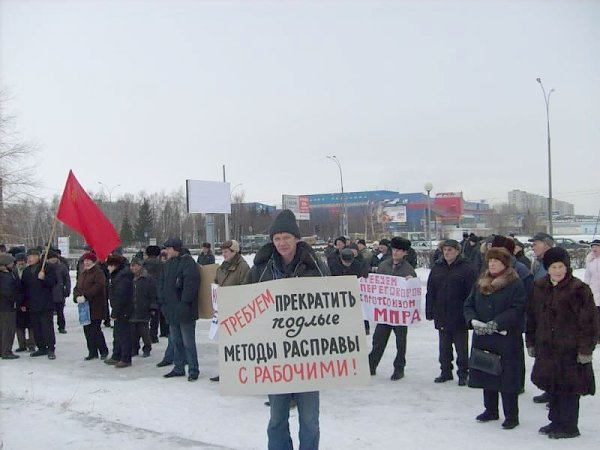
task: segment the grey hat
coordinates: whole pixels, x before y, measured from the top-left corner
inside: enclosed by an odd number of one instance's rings
[[[461,247],[459,242],[453,239],[448,239],[444,241],[442,247],[451,247],[459,251],[461,250]]]
[[[354,260],[354,254],[352,250],[353,249],[347,248],[343,248],[340,253],[341,259],[346,261],[350,261]]]
[[[9,253],[3,253],[1,254],[0,255],[0,265],[4,266],[8,266],[10,264],[14,262],[14,257]]]
[[[554,244],[554,238],[550,235],[546,233],[542,232],[537,232],[530,240],[529,238],[529,242],[540,241],[544,242],[551,246]]]
[[[166,248],[171,247],[176,251],[177,251],[181,252],[183,248],[183,243],[181,239],[177,238],[170,238],[165,241],[165,242],[163,246]]]

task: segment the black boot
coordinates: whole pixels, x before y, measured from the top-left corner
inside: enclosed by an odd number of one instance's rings
[[[438,377],[434,379],[434,382],[437,383],[442,383],[448,381],[453,380],[453,376],[452,373],[444,373],[442,372]]]

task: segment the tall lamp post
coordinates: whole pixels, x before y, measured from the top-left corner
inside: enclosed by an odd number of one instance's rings
[[[117,188],[121,186],[122,185],[118,184],[112,187],[110,187],[104,183],[100,181],[98,181],[98,184],[100,184],[102,188],[108,192],[109,198],[109,203],[112,203],[112,192]]]
[[[341,190],[342,204],[342,210],[341,231],[342,236],[348,236],[348,226],[347,207],[343,184],[343,177],[341,165],[338,159],[335,155],[327,156],[327,158],[331,160],[338,166],[340,177]]]
[[[431,240],[431,223],[430,225],[431,217],[431,212],[430,193],[433,188],[432,182],[428,182],[423,186],[427,193],[427,217],[426,224],[427,228],[426,233],[426,237],[428,242],[428,246],[430,250],[432,249]]]
[[[539,77],[535,80],[539,83],[542,90],[545,102],[546,107],[547,123],[547,140],[548,162],[548,182],[549,186],[548,191],[548,231],[550,235],[553,235],[553,224],[552,205],[553,201],[552,186],[551,155],[551,142],[550,131],[549,110],[550,98],[555,89],[551,89],[547,94],[541,79]]]

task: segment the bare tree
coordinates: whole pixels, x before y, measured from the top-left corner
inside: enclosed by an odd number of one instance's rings
[[[8,100],[6,94],[0,90],[0,241],[14,240],[15,227],[13,223],[7,223],[5,212],[6,206],[19,200],[31,194],[33,188],[37,187],[37,182],[34,177],[34,166],[32,159],[36,151],[35,147],[30,143],[23,141],[19,134],[14,129],[15,117],[6,114],[6,104]]]

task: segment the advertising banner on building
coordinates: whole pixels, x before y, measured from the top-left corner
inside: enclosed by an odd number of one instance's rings
[[[310,220],[310,204],[308,196],[288,195],[284,194],[282,197],[282,205],[283,209],[288,209],[292,211],[296,217],[297,220]]]

